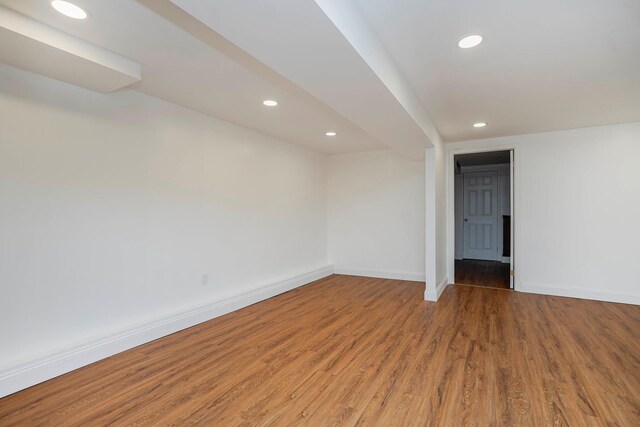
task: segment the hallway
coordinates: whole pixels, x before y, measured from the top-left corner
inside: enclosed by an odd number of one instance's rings
[[[496,261],[489,261],[465,259],[465,260],[455,260],[455,284],[461,284],[504,289],[509,289],[509,264],[503,263]]]

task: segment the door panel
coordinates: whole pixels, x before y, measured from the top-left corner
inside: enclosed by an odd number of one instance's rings
[[[464,223],[464,258],[487,260],[498,260],[498,217],[497,186],[498,176],[497,170],[463,173],[463,201]]]

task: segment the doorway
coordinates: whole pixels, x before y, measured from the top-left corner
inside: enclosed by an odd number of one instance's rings
[[[512,289],[512,248],[513,238],[512,234],[513,154],[510,150],[460,154],[454,156],[454,186],[455,284],[462,284],[505,289]]]

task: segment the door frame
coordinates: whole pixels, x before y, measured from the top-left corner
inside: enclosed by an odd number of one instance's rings
[[[455,284],[455,173],[454,161],[456,155],[465,154],[504,151],[512,151],[513,155],[511,187],[512,191],[511,204],[511,243],[512,247],[511,254],[511,269],[516,274],[510,278],[513,290],[518,290],[520,283],[520,276],[518,267],[522,254],[520,240],[517,236],[521,231],[520,198],[520,149],[519,144],[497,144],[491,141],[472,141],[470,142],[447,144],[445,160],[446,210],[446,259],[447,275],[451,284]]]

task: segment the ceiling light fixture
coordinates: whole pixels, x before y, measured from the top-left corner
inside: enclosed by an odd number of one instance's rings
[[[66,1],[60,0],[54,0],[50,3],[55,10],[64,15],[71,18],[81,20],[87,18],[87,12],[83,9],[76,5]]]
[[[270,107],[274,107],[278,105],[278,102],[274,100],[264,100],[263,103],[263,105]]]
[[[467,49],[468,48],[472,48],[478,45],[483,41],[483,37],[479,35],[470,35],[463,38],[458,42],[458,46],[461,48]]]
[[[476,122],[478,123],[474,123],[473,126],[475,128],[482,128],[486,126],[488,124],[485,122]]]
[[[338,134],[334,131],[328,131],[324,134],[327,136],[332,137],[337,135]]]

